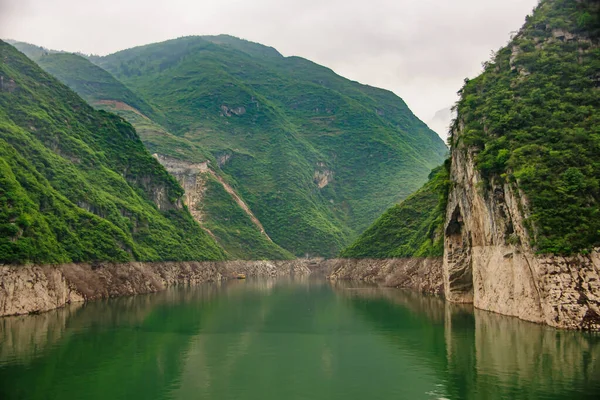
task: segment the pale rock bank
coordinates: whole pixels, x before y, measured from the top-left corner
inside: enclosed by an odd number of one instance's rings
[[[478,308],[560,328],[592,330],[600,330],[600,253],[596,250],[590,254],[567,257],[537,255],[528,243],[530,235],[524,222],[529,215],[527,198],[516,184],[502,183],[492,180],[487,188],[473,162],[475,154],[469,150],[454,149],[452,153],[451,178],[453,184],[449,196],[446,218],[443,269],[446,300],[459,303],[472,303]]]
[[[216,262],[168,262],[146,263],[135,262],[122,264],[105,263],[87,264],[65,264],[56,266],[42,265],[16,266],[0,265],[0,316],[16,315],[49,311],[69,304],[106,298],[157,292],[174,285],[192,285],[208,282],[214,282],[233,278],[238,274],[244,274],[249,277],[272,277],[294,275],[309,275],[312,269],[318,269],[318,262],[303,259],[288,261],[238,261]]]
[[[443,295],[444,288],[443,273],[443,258],[406,258],[404,259],[340,259],[331,261],[332,273],[328,276],[332,280],[356,280],[375,283],[388,287],[402,288],[435,295]]]

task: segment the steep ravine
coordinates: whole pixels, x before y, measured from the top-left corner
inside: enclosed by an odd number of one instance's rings
[[[196,221],[203,225],[202,203],[204,192],[206,189],[203,174],[208,174],[214,178],[222,185],[224,190],[229,194],[240,208],[244,211],[266,239],[272,242],[270,238],[266,233],[264,228],[260,222],[252,212],[247,205],[239,196],[232,187],[228,184],[211,169],[209,167],[209,162],[199,163],[192,163],[175,159],[163,155],[155,154],[153,156],[163,165],[168,172],[176,178],[185,191],[186,204],[189,208],[192,215]]]
[[[213,169],[209,161],[199,162],[190,162],[159,154],[153,155],[177,181],[185,191],[184,201],[193,217],[207,233],[211,235],[227,253],[230,259],[256,260],[267,259],[291,259],[295,258],[291,253],[274,243],[266,232],[264,227],[246,203],[231,185]]]

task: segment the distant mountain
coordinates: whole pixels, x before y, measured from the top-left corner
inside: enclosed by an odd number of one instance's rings
[[[427,125],[439,135],[442,139],[446,140],[449,134],[451,123],[456,114],[452,111],[452,107],[448,107],[440,110],[436,112],[432,119],[427,122]]]
[[[165,117],[106,71],[79,55],[46,50],[38,52],[36,46],[13,41],[16,47],[24,51],[44,69],[72,88],[94,107],[115,113],[125,118],[135,126],[147,148],[153,153],[160,152],[163,156],[178,157],[184,156],[190,162],[202,162],[211,159],[211,155],[201,147],[182,138],[172,135],[161,124]],[[198,180],[204,182],[202,186],[203,212],[191,211],[204,228],[214,236],[232,258],[247,259],[284,259],[293,258],[292,254],[282,249],[267,238],[252,222],[243,210],[239,208],[234,199],[221,188],[218,182],[213,182],[210,174],[200,174]],[[189,185],[190,177],[177,175],[184,186]],[[226,211],[227,216],[217,215]]]
[[[346,80],[328,69],[298,57],[284,57],[271,48],[227,36],[189,37],[123,51],[93,60],[164,113],[170,132],[206,147],[219,161],[221,170],[229,176],[274,241],[297,255],[309,254],[333,256],[353,237],[372,222],[378,214],[419,187],[431,169],[442,162],[447,150],[442,141],[412,114],[404,102],[392,93]]]
[[[65,58],[62,64],[48,56],[39,59],[39,63],[96,105],[119,113],[135,125],[146,145],[152,152],[184,162],[208,162],[208,169],[228,184],[264,229],[268,238],[297,255],[335,255],[388,207],[407,197],[425,181],[430,170],[442,162],[447,152],[444,142],[411,112],[402,100],[390,92],[352,82],[337,75],[328,69],[298,57],[283,57],[275,49],[228,36],[188,37],[122,51],[105,57],[89,58],[121,82],[135,97],[113,89],[107,99],[93,69],[85,67],[89,78],[75,76],[73,61]],[[224,226],[227,217],[217,224],[233,239],[236,229]],[[211,200],[209,196],[202,202],[210,209]]]
[[[442,257],[444,247],[444,222],[449,184],[448,163],[433,170],[430,175],[429,180],[421,189],[400,204],[394,206],[388,210],[379,218],[351,245],[340,254],[341,258],[374,259],[383,259],[417,257]]]
[[[223,250],[193,219],[181,201],[183,190],[159,163],[147,152],[132,126],[116,115],[93,109],[76,94],[45,72],[11,45],[0,41],[0,180],[0,263],[58,263],[108,260],[113,261],[216,260],[225,258]]]

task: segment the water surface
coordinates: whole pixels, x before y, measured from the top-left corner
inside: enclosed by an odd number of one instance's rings
[[[320,280],[250,280],[188,288],[174,288],[162,293],[77,305],[45,314],[0,319],[0,399],[261,399],[329,399],[600,399],[600,335],[566,332],[464,307],[449,305],[438,299],[392,289],[382,289],[343,283],[333,284]]]

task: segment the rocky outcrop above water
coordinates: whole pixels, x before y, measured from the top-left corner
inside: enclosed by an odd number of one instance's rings
[[[387,287],[405,288],[420,292],[439,295],[443,294],[444,286],[442,265],[444,261],[440,258],[407,258],[403,259],[370,260],[366,259],[340,259],[331,261],[332,274],[328,277],[333,280],[358,280],[366,282],[377,283]]]
[[[0,316],[16,315],[43,312],[62,307],[68,304],[105,298],[157,292],[174,285],[191,285],[235,278],[237,274],[244,274],[248,277],[272,277],[292,275],[309,275],[311,270],[319,267],[319,263],[312,260],[293,260],[291,261],[249,261],[211,262],[173,262],[141,263],[137,262],[121,264],[106,263],[88,264],[67,264],[56,266],[12,266],[0,265]]]
[[[452,153],[451,178],[454,186],[450,192],[446,218],[445,233],[444,280],[446,297],[449,301],[461,303],[473,303],[478,308],[560,328],[594,330],[600,330],[600,255],[597,250],[590,254],[567,257],[537,255],[529,245],[529,233],[524,222],[529,214],[527,197],[519,189],[518,184],[500,183],[492,180],[486,190],[476,189],[486,187],[474,164],[474,154],[465,149],[455,149]]]

